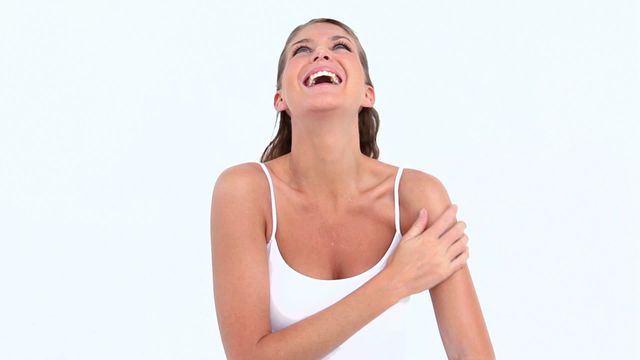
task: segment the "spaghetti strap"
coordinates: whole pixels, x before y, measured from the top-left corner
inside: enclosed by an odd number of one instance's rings
[[[399,167],[396,175],[394,189],[394,218],[396,230],[397,233],[400,233],[400,215],[399,210],[400,212],[399,201],[399,185],[402,173],[404,168],[403,167]]]
[[[269,183],[270,193],[271,204],[272,220],[272,233],[269,241],[275,237],[277,225],[277,216],[275,198],[274,189],[272,179],[267,167],[264,163],[260,162],[259,163],[266,175]]]

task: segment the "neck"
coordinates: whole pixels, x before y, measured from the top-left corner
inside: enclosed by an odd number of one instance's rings
[[[287,160],[292,184],[300,191],[312,198],[335,209],[344,207],[350,202],[361,192],[367,164],[369,158],[360,152],[359,141],[358,116],[332,113],[324,113],[292,119],[292,148]]]

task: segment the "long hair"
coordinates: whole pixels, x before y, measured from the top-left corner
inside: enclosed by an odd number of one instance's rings
[[[317,23],[328,23],[336,25],[340,27],[353,38],[356,44],[359,57],[364,70],[366,85],[373,86],[369,73],[368,61],[365,53],[358,38],[353,30],[341,22],[330,18],[316,18],[296,27],[290,34],[280,55],[278,66],[276,90],[280,90],[281,86],[281,76],[287,61],[286,50],[293,38],[304,28],[309,25]],[[380,121],[377,111],[372,107],[363,107],[358,114],[359,141],[361,153],[377,160],[379,156],[379,150],[376,141]],[[276,120],[280,117],[279,127],[276,135],[263,152],[260,161],[265,162],[291,152],[292,137],[291,118],[285,111],[281,111],[276,116]]]

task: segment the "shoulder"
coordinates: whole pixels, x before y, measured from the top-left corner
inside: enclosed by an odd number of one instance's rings
[[[266,215],[270,208],[269,197],[270,199],[268,181],[264,172],[259,164],[255,162],[249,162],[231,166],[223,170],[219,175],[213,188],[212,201],[212,208],[215,206],[221,211],[231,214],[255,216],[266,225]]]
[[[250,196],[255,188],[255,186],[263,183],[267,181],[266,176],[258,163],[252,162],[248,162],[231,166],[223,170],[218,177],[214,186],[214,192],[231,193],[235,194],[237,196]]]
[[[449,200],[447,191],[442,181],[434,175],[428,173],[417,169],[405,168],[402,175],[400,186],[405,185],[401,192],[401,200],[406,199],[405,203],[407,202],[411,203],[411,199],[416,199],[438,201]]]
[[[415,220],[421,208],[426,208],[428,215],[428,226],[442,214],[451,203],[450,197],[446,188],[442,181],[434,175],[428,173],[417,169],[404,168],[399,187],[399,197],[401,213],[401,230],[403,234],[408,230]]]
[[[254,162],[249,162],[231,166],[223,170],[218,177],[214,186],[213,191],[214,195],[219,194],[219,195],[232,196],[236,198],[236,200],[255,201],[264,197],[264,194],[269,194],[269,184],[266,175],[258,163]]]

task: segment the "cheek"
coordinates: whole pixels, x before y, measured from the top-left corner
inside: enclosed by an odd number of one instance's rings
[[[357,71],[359,72],[352,73],[352,75],[350,78],[350,84],[349,86],[358,88],[366,86],[365,81],[365,76],[363,72],[361,71]]]
[[[364,70],[362,66],[359,61],[357,61],[352,64],[351,68],[353,69],[352,71],[351,78],[357,79],[359,83],[360,82],[364,83],[365,77]]]
[[[291,71],[287,73],[286,73],[283,79],[283,85],[285,84],[289,87],[296,86],[298,81],[298,75],[295,71]]]
[[[302,65],[297,63],[300,62],[296,59],[290,59],[286,65],[283,71],[283,75],[287,77],[288,78],[295,78],[300,70],[301,66]]]

